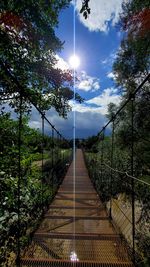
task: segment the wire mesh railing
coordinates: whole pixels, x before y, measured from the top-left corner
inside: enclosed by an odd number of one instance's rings
[[[130,94],[126,101],[122,105],[120,109],[116,113],[112,111],[111,118],[98,135],[96,140],[96,144],[93,144],[93,147],[97,146],[97,153],[90,151],[85,151],[86,160],[90,175],[94,185],[101,198],[106,204],[110,218],[115,224],[116,229],[121,232],[129,247],[131,257],[135,265],[140,266],[145,266],[150,263],[149,261],[150,257],[149,250],[150,239],[149,237],[150,225],[149,221],[150,207],[149,203],[150,195],[150,168],[149,164],[150,154],[150,137],[149,132],[150,126],[149,113],[150,107],[149,80],[150,76],[149,74],[136,90]]]
[[[1,156],[0,165],[0,178],[1,186],[0,199],[1,203],[0,210],[0,233],[1,237],[0,242],[0,266],[20,266],[20,257],[22,249],[29,243],[33,232],[37,227],[42,217],[55,195],[59,186],[62,181],[71,158],[72,152],[69,143],[61,134],[49,120],[44,111],[32,103],[31,103],[32,114],[31,118],[24,107],[25,99],[23,92],[21,92],[18,99],[17,108],[15,109],[9,108],[9,99],[1,100],[0,129],[1,135],[0,152]]]

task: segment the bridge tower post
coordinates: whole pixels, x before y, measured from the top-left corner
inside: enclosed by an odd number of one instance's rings
[[[43,190],[44,180],[44,118],[45,114],[43,111],[41,117],[42,119],[42,147],[41,145],[42,152],[41,150],[42,154],[42,171],[41,169],[42,173],[42,179],[41,183],[43,184],[41,184],[42,194],[41,199],[42,211],[44,207],[43,198],[44,191],[43,193],[44,188]]]
[[[22,124],[23,106],[23,96],[21,88],[20,91],[20,98],[19,109],[18,126],[18,175],[17,192],[17,201],[18,205],[17,210],[18,216],[18,220],[17,225],[18,223],[17,232],[17,248],[16,265],[18,267],[20,267],[20,240],[21,228],[20,213],[21,203],[20,199],[21,195],[21,187],[22,175],[21,158],[21,154],[22,136]]]
[[[131,103],[131,176],[135,175],[134,174],[134,105],[135,95],[133,94],[130,95]],[[133,262],[135,265],[135,186],[134,179],[132,179],[132,184],[131,182],[132,190],[132,238],[133,254]]]
[[[102,136],[101,149],[101,183],[103,183],[103,163],[104,149],[104,144],[105,132],[105,128],[103,128],[102,132]]]
[[[54,178],[54,126],[52,126],[52,149],[51,153],[52,151],[51,159],[52,173],[52,186],[53,188],[53,184],[54,180],[53,182]]]
[[[113,187],[113,172],[112,168],[113,170],[113,166],[114,160],[113,162],[114,152],[114,138],[115,122],[115,117],[112,117],[112,135],[111,150],[111,166],[110,181],[110,203],[109,216],[111,220],[112,218],[112,203]]]

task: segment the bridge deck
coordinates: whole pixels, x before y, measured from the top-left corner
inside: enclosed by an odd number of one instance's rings
[[[120,237],[116,232],[108,217],[107,213],[94,188],[89,178],[82,151],[77,148],[75,164],[75,177],[74,174],[74,166],[73,161],[70,166],[63,182],[52,204],[49,208],[42,223],[39,228],[35,233],[31,244],[25,252],[21,262],[21,266],[92,266],[133,266],[129,258],[126,247]],[[70,262],[70,258],[71,252],[75,252],[79,261],[77,262]]]

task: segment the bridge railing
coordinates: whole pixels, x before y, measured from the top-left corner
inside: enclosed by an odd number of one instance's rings
[[[94,185],[102,200],[105,201],[109,216],[117,230],[122,233],[122,236],[129,246],[129,251],[134,262],[138,266],[144,266],[143,263],[149,260],[149,249],[150,239],[149,235],[150,225],[150,173],[149,163],[150,155],[150,137],[149,133],[150,121],[149,112],[150,108],[149,87],[148,88],[150,75],[148,75],[138,88],[130,94],[125,102],[123,102],[121,108],[115,112],[112,110],[112,117],[98,134],[96,144],[93,146],[97,148],[97,153],[86,153],[87,165]]]
[[[29,101],[31,105],[31,110],[30,117],[25,107],[25,96],[21,91],[12,102],[16,100],[15,109],[9,107],[10,99],[1,99],[1,114],[0,118],[1,138],[0,155],[1,153],[0,168],[1,198],[0,217],[0,266],[6,266],[8,264],[20,266],[21,251],[30,241],[32,233],[38,226],[39,221],[48,207],[61,183],[68,165],[70,161],[72,152],[68,142],[50,121],[45,112]]]

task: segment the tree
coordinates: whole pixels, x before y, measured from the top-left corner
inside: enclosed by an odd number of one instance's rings
[[[85,149],[86,149],[93,152],[97,153],[98,152],[98,148],[99,136],[98,135],[96,136],[92,136],[88,138],[84,141],[84,145]]]
[[[111,102],[111,103],[108,104],[107,110],[107,114],[106,115],[109,120],[112,119],[115,114],[116,114],[117,110],[117,105]]]
[[[0,46],[0,72],[1,76],[0,87],[1,97],[6,98],[15,98],[9,102],[13,106],[17,105],[20,92],[23,94],[24,103],[29,104],[29,102],[35,103],[41,108],[46,109],[52,106],[54,106],[61,116],[65,116],[69,108],[68,105],[68,100],[74,96],[71,90],[72,82],[72,73],[69,71],[63,71],[55,67],[57,61],[55,55],[62,47],[62,43],[56,36],[54,30],[58,23],[58,15],[61,9],[67,7],[71,0],[47,1],[22,1],[24,0],[18,1],[14,0],[12,1],[1,1],[0,8],[0,37],[1,41]],[[77,100],[82,101],[80,97],[77,95]]]
[[[150,17],[149,1],[147,0],[142,1],[138,0],[133,0],[123,5],[123,10],[120,16],[120,22],[122,30],[126,32],[121,43],[121,46],[117,54],[117,57],[113,67],[116,78],[117,84],[123,88],[121,89],[127,93],[133,92],[141,80],[148,74],[150,66],[149,56],[150,50]]]
[[[150,65],[149,57],[150,47],[150,29],[149,18],[150,16],[149,1],[133,0],[123,5],[123,11],[120,17],[120,23],[123,29],[126,33],[122,41],[120,49],[113,67],[115,74],[117,78],[117,85],[121,88],[124,93],[122,97],[122,104],[137,87],[141,82],[147,75],[149,71]],[[150,95],[149,92],[149,84],[147,83],[142,87],[140,91],[136,94],[134,104],[134,139],[135,159],[137,166],[137,171],[144,169],[148,170],[148,149],[144,148],[149,148],[150,140],[149,131],[150,127],[150,123],[148,115],[148,111],[150,107],[149,102]],[[123,109],[123,116],[119,116],[120,124],[118,128],[118,140],[121,146],[128,147],[131,145],[131,107],[130,103]],[[143,157],[141,157],[141,151],[143,151]]]
[[[132,38],[136,36],[140,36],[144,34],[149,34],[150,28],[150,22],[149,20],[150,16],[149,1],[147,0],[143,0],[142,2],[138,0],[132,0],[132,1],[124,3],[123,6],[123,12],[122,12],[120,17],[121,19],[121,23],[123,30],[127,30],[128,32],[128,36],[130,36]]]

